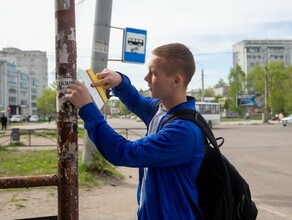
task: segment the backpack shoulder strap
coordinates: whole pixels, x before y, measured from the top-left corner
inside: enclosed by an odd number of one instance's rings
[[[217,139],[216,139],[211,129],[206,121],[200,113],[195,110],[187,109],[182,109],[175,112],[171,115],[163,122],[161,127],[162,127],[169,122],[178,119],[191,121],[194,123],[201,129],[205,137],[208,141],[208,142],[212,144],[213,147],[219,149],[219,146],[223,145],[224,139],[221,137]],[[217,140],[220,139],[221,141],[220,145],[217,144]]]

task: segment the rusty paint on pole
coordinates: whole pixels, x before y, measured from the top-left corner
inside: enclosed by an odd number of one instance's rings
[[[44,175],[40,176],[28,176],[10,177],[0,178],[0,189],[17,188],[40,187],[38,186],[57,186],[58,182],[58,176],[56,175]]]
[[[77,131],[77,110],[64,96],[68,86],[76,77],[76,39],[75,16],[75,4],[74,0],[55,0],[56,35],[56,71],[57,93],[57,107],[58,155],[58,173],[59,177],[58,192],[58,220],[75,220],[79,219],[78,184],[78,154]]]

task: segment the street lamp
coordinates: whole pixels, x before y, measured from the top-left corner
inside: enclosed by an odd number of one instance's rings
[[[268,88],[269,90],[268,83],[269,78],[268,73],[268,64],[270,59],[273,58],[273,55],[269,55],[266,59],[266,63],[264,67],[265,68],[264,87],[265,85],[264,90],[265,99],[264,112],[264,118],[263,123],[268,123],[269,119],[269,114],[268,97]]]
[[[268,106],[268,68],[266,64],[265,69],[265,82],[264,80],[265,85],[264,89],[265,97],[264,115],[264,118],[263,123],[268,123],[269,119],[268,113],[269,115]]]
[[[199,64],[202,68],[202,72],[201,70],[202,78],[202,92],[201,101],[204,102],[204,97],[205,99],[204,95],[205,97],[204,84],[204,74],[203,65],[201,63],[197,62],[195,63]]]

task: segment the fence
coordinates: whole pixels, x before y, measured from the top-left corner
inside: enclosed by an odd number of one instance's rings
[[[25,146],[57,146],[56,135],[53,135],[53,137],[50,137],[49,133],[56,133],[56,129],[46,129],[42,128],[32,129],[28,129],[12,128],[10,132],[10,130],[5,131],[1,136],[0,134],[0,146],[6,146],[10,145],[14,143],[18,143],[18,145]]]
[[[10,130],[8,130],[1,135],[0,136],[0,146],[6,146],[11,145],[16,142],[17,146],[42,147],[57,146],[57,142],[54,133],[56,133],[56,129],[45,128],[29,129],[12,128],[10,132]],[[146,128],[115,128],[115,130],[128,139],[135,139],[144,136],[146,132]],[[79,138],[78,146],[83,146],[83,139]]]
[[[10,130],[0,133],[0,148],[3,144],[7,145],[14,142],[20,142],[26,146],[32,146],[30,147],[41,146],[56,146],[57,142],[55,137],[50,138],[47,134],[49,132],[56,132],[56,129],[26,129],[12,128],[10,132]],[[44,186],[50,186],[63,187],[65,181],[57,175],[42,175],[38,176],[32,176],[10,177],[0,178],[0,189],[19,188],[39,187]],[[146,131],[146,128],[116,128],[115,130],[128,139],[136,139],[145,135]],[[57,219],[57,216],[49,216],[45,217],[31,218],[25,220],[53,220]],[[73,193],[70,191],[65,190],[62,197],[67,197],[66,193]],[[70,211],[70,206],[71,200],[65,202],[64,206],[68,205]],[[83,143],[82,139],[79,139],[81,143]]]

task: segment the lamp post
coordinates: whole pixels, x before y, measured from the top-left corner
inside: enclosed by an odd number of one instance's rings
[[[197,62],[195,63],[199,64],[202,68],[201,72],[202,76],[202,92],[201,101],[204,102],[205,95],[204,86],[204,74],[203,65],[201,63]]]
[[[268,123],[269,119],[268,113],[269,115],[268,108],[268,68],[266,64],[265,69],[265,79],[264,83],[265,81],[264,87],[265,85],[264,89],[265,99],[264,114],[264,118],[263,123]]]
[[[265,64],[266,63],[264,67],[265,68],[264,83],[264,93],[265,97],[264,114],[264,118],[263,123],[268,123],[269,119],[269,113],[268,98],[268,94],[269,96],[268,91],[269,87],[268,83],[269,79],[268,72],[268,63],[271,58],[273,58],[273,55],[269,55],[268,55],[266,59],[266,60]],[[269,54],[269,51],[267,51],[268,53]]]

